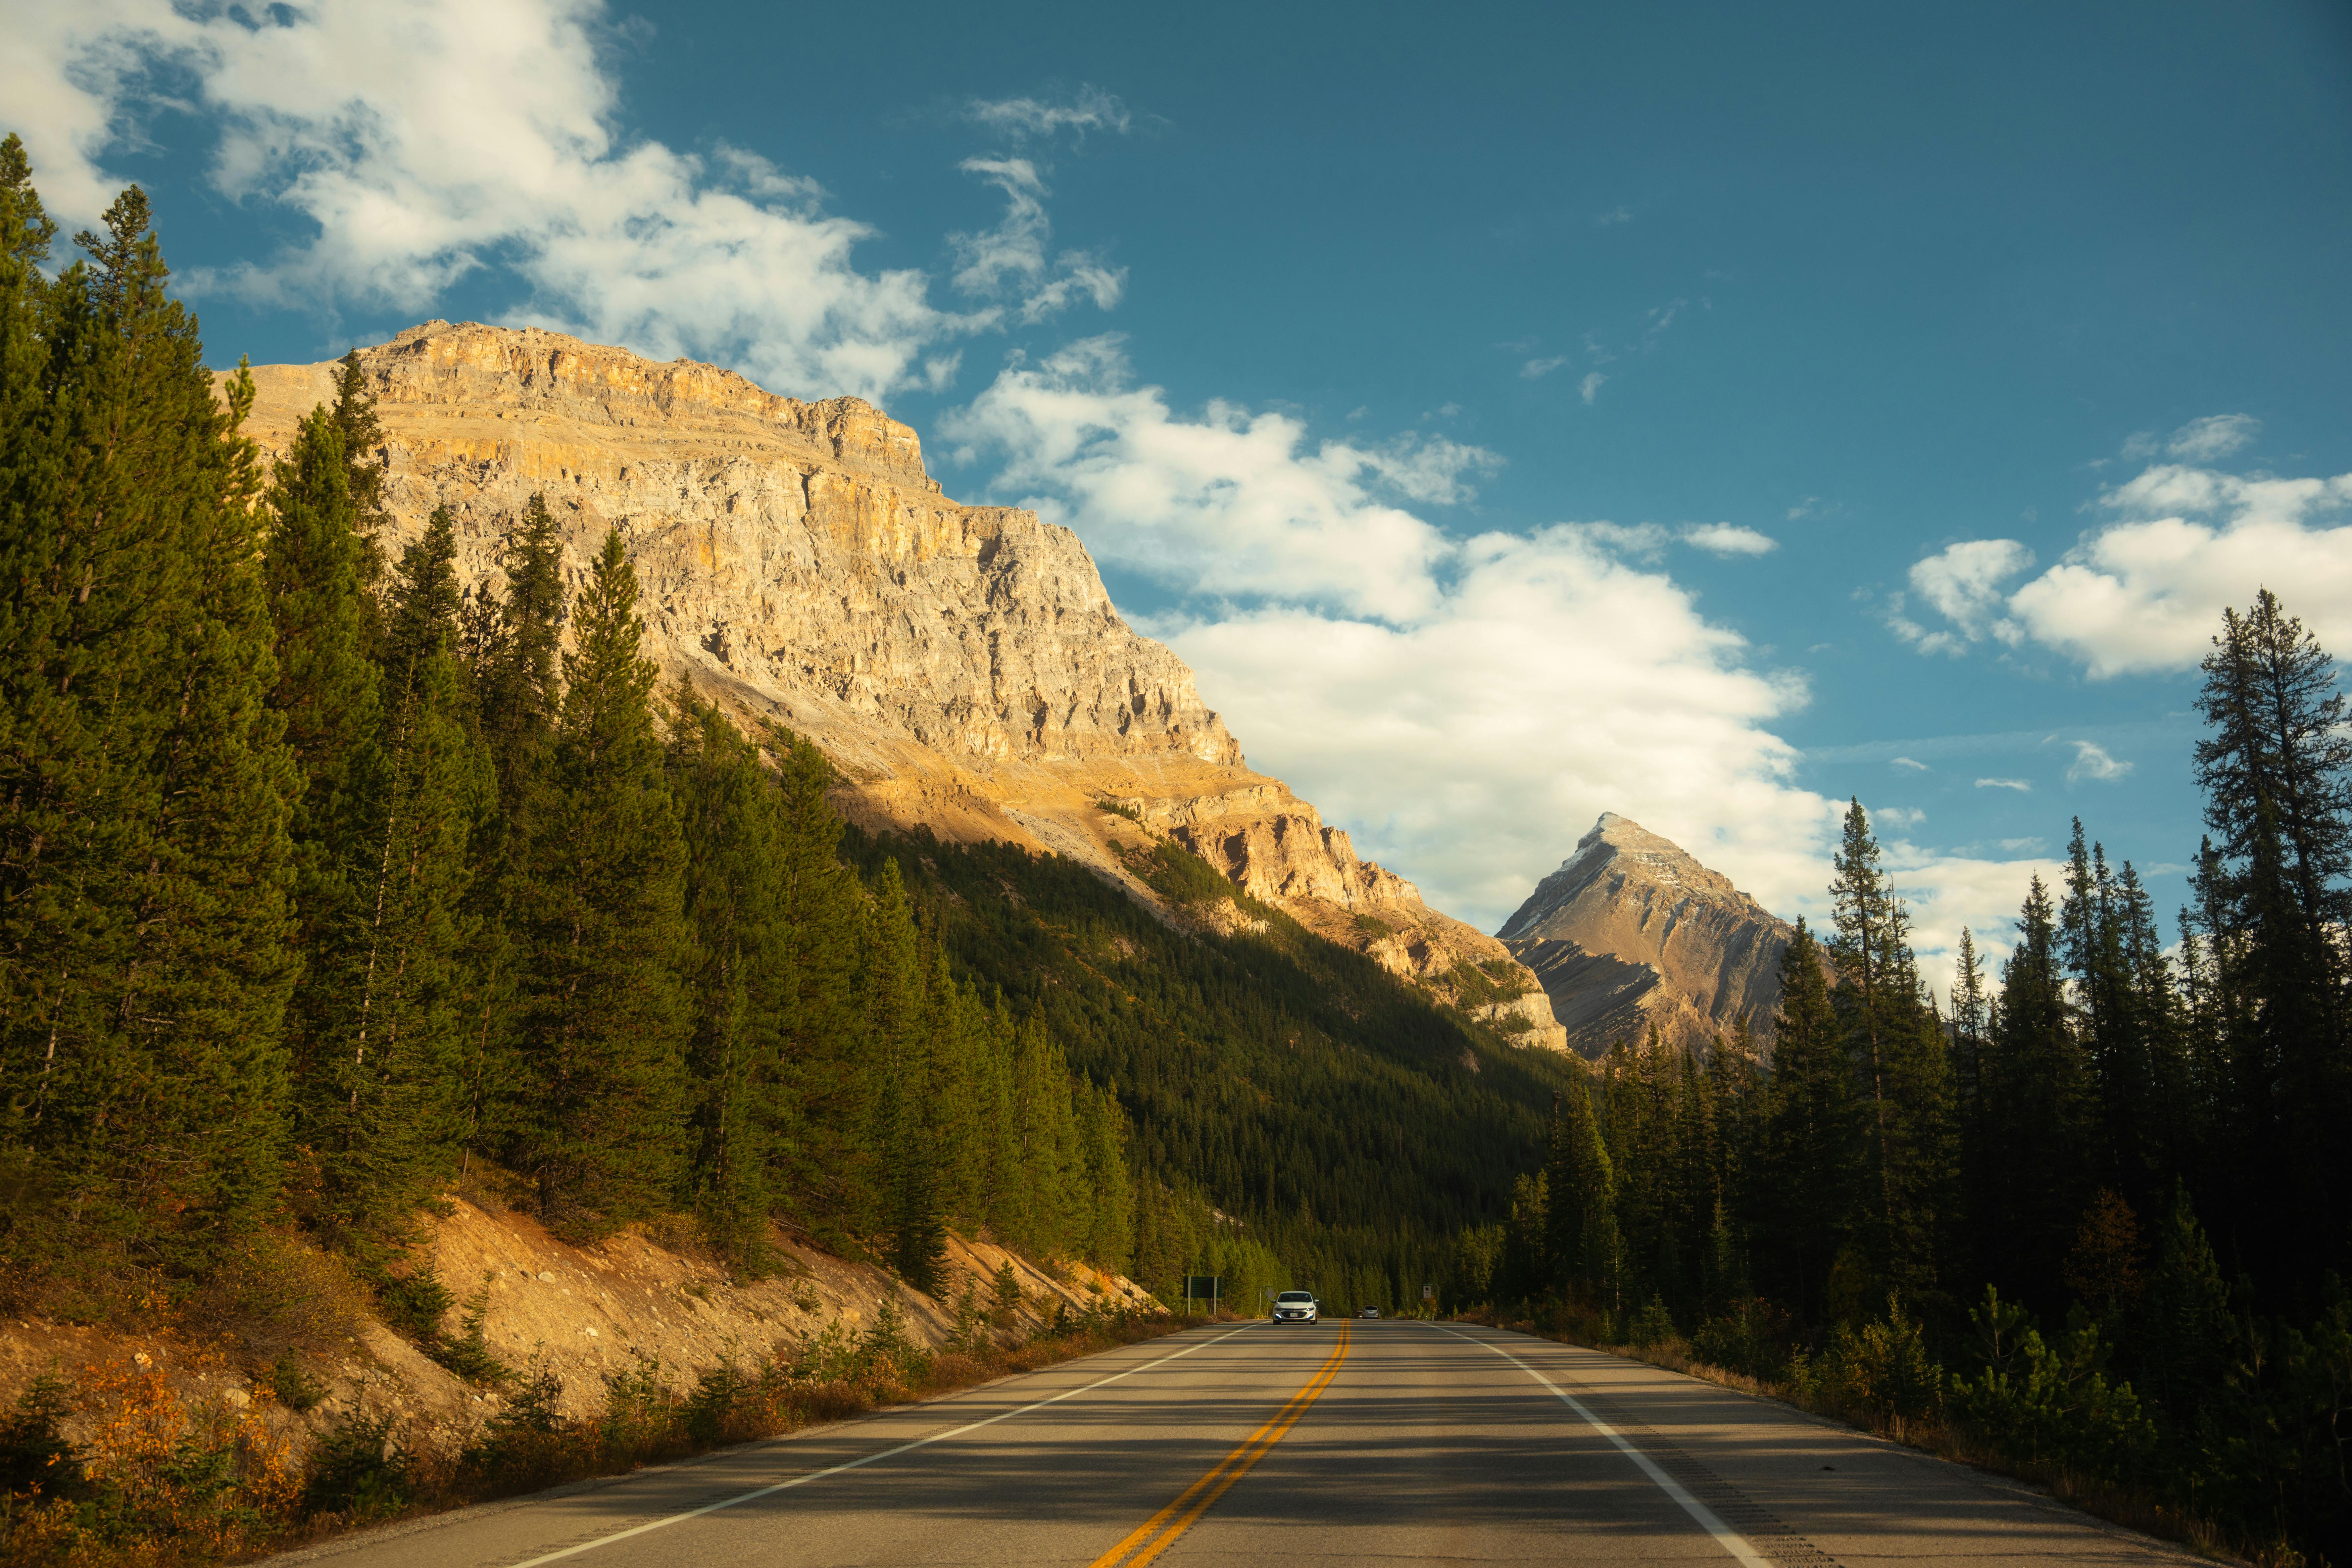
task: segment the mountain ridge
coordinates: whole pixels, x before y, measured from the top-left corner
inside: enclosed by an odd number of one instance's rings
[[[383,426],[389,552],[417,535],[436,506],[451,508],[461,581],[474,593],[503,584],[500,543],[531,493],[543,493],[564,537],[564,575],[577,584],[607,528],[619,531],[638,570],[649,649],[669,680],[686,678],[751,730],[772,719],[812,740],[839,770],[835,806],[874,831],[925,826],[950,841],[996,839],[1071,856],[1155,906],[1164,901],[1126,869],[1121,852],[1172,841],[1325,938],[1358,951],[1530,1045],[1565,1045],[1538,984],[1496,940],[1426,905],[1412,884],[1367,860],[1280,781],[1255,773],[1178,657],[1126,625],[1077,535],[1024,509],[961,505],[926,471],[918,433],[857,397],[809,402],[769,393],[735,373],[689,361],[660,363],[552,331],[431,321],[357,358]],[[267,451],[282,450],[300,417],[334,396],[336,363],[253,367],[257,396],[247,429]],[[1506,969],[1509,984],[1460,982],[1465,969]]]

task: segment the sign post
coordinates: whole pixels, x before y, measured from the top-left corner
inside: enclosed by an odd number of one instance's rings
[[[1221,1294],[1221,1276],[1193,1276],[1188,1274],[1185,1278],[1186,1316],[1190,1315],[1192,1300],[1197,1296],[1208,1298],[1212,1303],[1212,1317],[1217,1311]]]

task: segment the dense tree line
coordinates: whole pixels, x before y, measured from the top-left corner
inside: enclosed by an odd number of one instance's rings
[[[1312,936],[1279,910],[1247,899],[1197,858],[1175,849],[1135,863],[1174,904],[1237,900],[1247,922],[1223,937],[1172,929],[1086,867],[1000,844],[947,846],[926,835],[875,839],[852,832],[849,857],[863,868],[894,858],[940,942],[981,984],[1037,1012],[1087,1079],[1116,1096],[1129,1116],[1137,1190],[1134,1278],[1170,1300],[1186,1272],[1225,1275],[1228,1299],[1255,1308],[1260,1289],[1308,1285],[1335,1305],[1410,1306],[1440,1277],[1455,1231],[1501,1215],[1515,1173],[1542,1151],[1546,1110],[1556,1089],[1586,1076],[1577,1058],[1516,1047],[1358,953]]]
[[[759,1267],[772,1215],[883,1253],[911,1280],[930,1283],[950,1225],[986,1228],[1017,1247],[1125,1267],[1139,1211],[1118,1101],[1072,1073],[1048,1018],[977,987],[917,919],[892,859],[849,867],[822,755],[781,729],[751,738],[686,685],[662,691],[643,648],[635,576],[616,534],[568,582],[557,521],[537,497],[506,539],[502,589],[462,590],[447,510],[386,562],[380,434],[355,360],[271,466],[237,430],[254,393],[242,369],[219,397],[134,187],[54,278],[44,270],[54,237],[15,138],[0,148],[0,1271],[26,1290],[44,1279],[188,1279],[255,1225],[289,1215],[376,1273],[394,1268],[419,1214],[471,1162],[494,1167],[559,1233],[590,1237],[662,1212],[690,1211],[747,1269]]]
[[[2136,1466],[2254,1528],[2341,1543],[2352,1509],[2331,1433],[2352,1411],[2352,1310],[2339,1277],[2352,1253],[2344,1186],[2352,1152],[2352,736],[2334,661],[2267,590],[2242,614],[2230,611],[2205,662],[2196,764],[2209,829],[2172,949],[2135,867],[2113,863],[2076,820],[2060,887],[2032,881],[1997,977],[1961,932],[1958,982],[1941,1005],[1918,980],[1906,923],[1862,805],[1851,805],[1833,866],[1832,929],[1818,935],[1801,921],[1786,957],[1769,1070],[1743,1031],[1698,1060],[1650,1041],[1618,1043],[1591,1086],[1566,1089],[1540,1169],[1520,1175],[1510,1220],[1461,1237],[1450,1278],[1456,1300],[1549,1300],[1610,1315],[1619,1333],[1640,1313],[1717,1343],[1750,1343],[1759,1320],[1779,1324],[1779,1355],[1871,1319],[1915,1317],[1956,1365],[2038,1319],[2074,1384],[2127,1382],[2159,1441]]]

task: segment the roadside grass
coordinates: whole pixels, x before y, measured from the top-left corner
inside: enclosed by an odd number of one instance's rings
[[[363,1398],[299,1456],[274,1390],[257,1383],[239,1405],[224,1399],[184,1402],[159,1369],[123,1362],[40,1379],[0,1422],[0,1564],[9,1568],[194,1568],[239,1562],[363,1528],[640,1468],[950,1393],[1180,1331],[1190,1320],[1094,1308],[1062,1314],[1042,1333],[1015,1343],[986,1318],[961,1323],[955,1343],[937,1351],[918,1343],[889,1300],[862,1334],[836,1321],[786,1352],[701,1371],[690,1388],[674,1384],[650,1359],[605,1377],[602,1410],[583,1419],[561,1415],[562,1384],[543,1367],[516,1371],[505,1405],[455,1445],[425,1446],[390,1415],[367,1414]],[[79,1419],[89,1436],[68,1442],[63,1429]]]
[[[1672,1333],[1637,1344],[1598,1331],[1606,1326],[1605,1314],[1562,1309],[1543,1319],[1520,1319],[1486,1312],[1463,1312],[1461,1320],[1514,1331],[1656,1366],[1799,1410],[1958,1464],[2025,1482],[2095,1518],[2183,1546],[2208,1560],[2251,1568],[2307,1568],[2307,1559],[2288,1545],[2252,1546],[2232,1541],[2212,1522],[2168,1504],[2149,1489],[2118,1485],[2059,1464],[2021,1457],[1937,1414],[1908,1413],[1853,1397],[1850,1389],[1800,1366],[1796,1378],[1771,1381],[1713,1363],[1699,1356],[1686,1339]]]

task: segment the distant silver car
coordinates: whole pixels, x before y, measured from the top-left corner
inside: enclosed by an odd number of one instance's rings
[[[1364,1319],[1376,1320],[1381,1317],[1379,1309],[1375,1306],[1368,1306],[1361,1309],[1360,1317]]]
[[[1278,1294],[1274,1303],[1273,1321],[1278,1323],[1288,1322],[1314,1323],[1319,1320],[1319,1309],[1311,1292],[1302,1290],[1286,1290]]]

